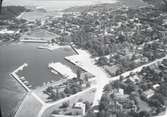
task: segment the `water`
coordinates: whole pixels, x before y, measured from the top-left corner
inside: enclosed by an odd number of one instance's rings
[[[44,83],[42,82],[47,82],[53,80],[59,80],[59,78],[54,75],[49,71],[48,67],[48,63],[53,62],[60,62],[67,65],[71,67],[73,67],[71,64],[64,60],[64,56],[69,56],[75,54],[70,48],[66,49],[58,49],[52,52],[47,50],[41,49],[37,49],[38,44],[28,44],[10,43],[12,44],[4,45],[0,45],[0,105],[2,108],[4,115],[4,117],[8,117],[11,112],[15,111],[15,110],[17,106],[21,101],[24,97],[25,92],[23,88],[19,85],[15,79],[10,77],[9,74],[10,73],[20,66],[24,64],[25,62],[28,63],[28,67],[24,70],[23,74],[28,81],[32,84],[33,88],[40,86]]]
[[[48,10],[62,10],[70,7],[77,6],[90,5],[102,3],[114,3],[118,1],[116,0],[23,0],[25,1],[21,0],[5,0],[3,4],[6,5],[14,5],[29,6],[36,6],[42,8],[44,8]]]
[[[69,63],[63,59],[65,58],[63,57],[69,56],[74,54],[74,53],[71,48],[59,49],[56,50],[52,52],[48,50],[42,49],[37,49],[37,46],[39,46],[39,44],[20,44],[15,43],[4,46],[0,46],[0,67],[1,65],[0,73],[1,78],[3,78],[2,74],[7,74],[10,72],[11,72],[17,68],[25,63],[28,63],[28,67],[24,69],[23,73],[22,73],[24,77],[28,80],[33,87],[41,86],[44,83],[42,82],[47,82],[53,80],[58,80],[60,79],[53,74],[52,74],[48,68],[48,64],[52,62],[60,62],[64,64],[69,65]]]

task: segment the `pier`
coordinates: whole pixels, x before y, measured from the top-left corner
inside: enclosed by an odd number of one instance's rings
[[[79,53],[70,43],[70,46],[74,52],[78,55],[79,55]]]
[[[36,47],[39,49],[46,49],[50,51],[55,51],[53,50],[64,48],[68,48],[70,46],[63,46],[56,44],[47,44],[49,45],[44,45]]]
[[[17,72],[22,71],[24,67],[27,67],[28,65],[29,64],[25,63],[24,64],[15,70],[11,73],[9,75],[16,79],[21,85],[21,87],[22,85],[24,89],[28,92],[32,91],[29,89],[30,85],[29,84],[29,88],[25,83],[24,84],[22,80],[26,79],[23,77],[20,78],[17,74]]]
[[[29,39],[27,40],[20,40],[20,42],[31,43],[49,43],[49,41],[47,40],[36,40],[30,39],[32,40]]]
[[[50,68],[56,72],[51,71],[53,72],[51,73],[55,73],[58,74],[56,73],[60,74],[66,78],[71,79],[77,77],[77,75],[67,66],[60,63],[50,63],[48,66],[48,68]]]

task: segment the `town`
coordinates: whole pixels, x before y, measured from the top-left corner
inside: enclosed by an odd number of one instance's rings
[[[8,77],[16,82],[23,92],[19,99],[19,103],[12,113],[6,114],[6,116],[17,117],[162,117],[167,115],[166,106],[167,108],[167,80],[166,76],[167,70],[167,11],[155,5],[146,2],[147,0],[141,2],[139,6],[135,8],[128,4],[119,5],[121,1],[110,4],[105,4],[92,6],[87,10],[81,7],[71,8],[61,11],[49,12],[42,8],[29,8],[18,6],[4,6],[0,18],[0,53],[3,57],[0,60],[0,67],[10,66],[2,71],[2,75],[5,70]],[[10,63],[6,65],[6,61]],[[7,57],[12,59],[6,59]]]

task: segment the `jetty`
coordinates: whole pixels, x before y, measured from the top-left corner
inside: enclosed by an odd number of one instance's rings
[[[79,55],[79,52],[74,48],[72,44],[70,44],[70,46],[74,52],[78,55]]]
[[[77,77],[77,76],[71,69],[70,67],[69,69],[69,67],[58,62],[59,63],[50,63],[48,66],[48,68],[52,70],[52,73],[56,73],[57,75],[57,73],[60,74],[66,78],[71,79]],[[53,72],[54,69],[55,72]]]
[[[24,89],[28,92],[30,92],[31,91],[29,87],[30,87],[32,86],[28,84],[30,83],[24,79],[26,78],[22,77],[19,77],[17,74],[18,72],[23,70],[25,66],[26,68],[28,65],[29,64],[25,63],[23,65],[19,67],[11,73],[9,75],[16,79],[21,85],[21,87],[22,85]],[[27,85],[28,85],[28,86],[27,87]]]
[[[39,40],[27,39],[28,40],[23,39],[21,40],[20,41],[20,42],[31,43],[51,43],[47,40]]]
[[[56,44],[47,44],[49,45],[44,45],[36,47],[39,49],[46,49],[50,51],[53,51],[57,49],[64,48],[68,48],[70,46],[63,46]]]

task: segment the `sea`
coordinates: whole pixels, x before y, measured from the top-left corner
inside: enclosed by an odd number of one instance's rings
[[[49,11],[57,10],[61,10],[71,7],[78,6],[91,5],[105,3],[114,3],[118,1],[116,0],[4,0],[3,5],[14,5],[29,6],[36,6],[38,8],[43,8]]]

